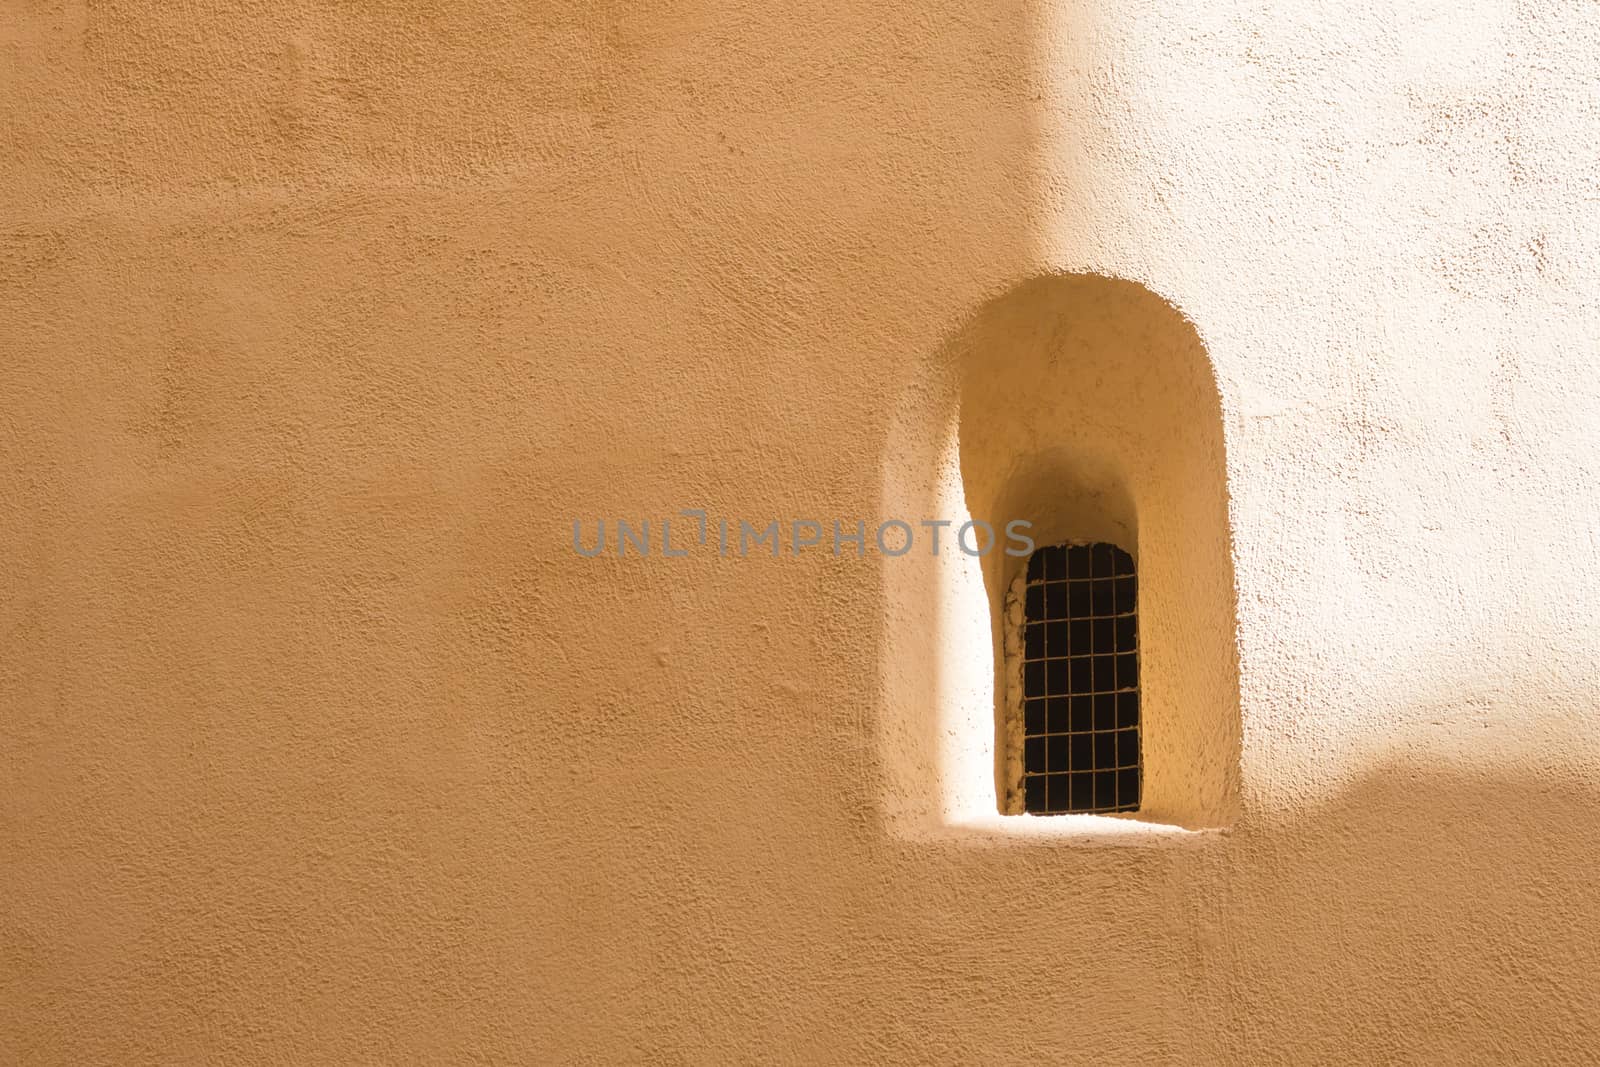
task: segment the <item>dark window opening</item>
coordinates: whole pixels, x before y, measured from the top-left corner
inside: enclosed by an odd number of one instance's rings
[[[1039,548],[1029,559],[1023,627],[1024,723],[1023,781],[1024,811],[1035,814],[1098,813],[1138,810],[1141,791],[1141,765],[1135,570],[1132,556],[1112,544],[1094,544]]]

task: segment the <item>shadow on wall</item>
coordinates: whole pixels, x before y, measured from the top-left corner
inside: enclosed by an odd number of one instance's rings
[[[1232,853],[1241,875],[1225,899],[1225,927],[1214,931],[1207,972],[1227,978],[1215,989],[1215,1010],[1232,1017],[1225,1031],[1238,1052],[1293,1051],[1303,1060],[1348,1057],[1353,1051],[1415,1062],[1545,1062],[1559,1048],[1587,1059],[1600,1044],[1593,934],[1595,858],[1600,852],[1600,798],[1589,785],[1488,767],[1392,761],[1378,766],[1330,802],[1235,841]]]
[[[802,1041],[840,1041],[819,1012],[822,937],[860,909],[846,887],[873,882],[864,856],[845,854],[867,802],[854,742],[875,664],[872,573],[828,559],[580,559],[568,547],[574,518],[658,518],[701,503],[742,518],[866,514],[878,491],[870,452],[909,352],[937,346],[941,316],[1031,261],[1048,204],[1039,137],[1054,7],[1040,2],[749,4],[466,0],[446,5],[208,6],[7,5],[6,198],[19,212],[0,235],[0,408],[7,452],[0,469],[1,615],[0,1060],[371,1059],[531,1061],[673,1059],[670,1042],[750,1042],[720,1059],[761,1061]]]
[[[1240,738],[1235,604],[1221,409],[1212,365],[1191,323],[1163,299],[1135,282],[1078,273],[1034,278],[983,305],[912,384],[895,414],[884,481],[884,515],[908,519],[981,520],[1000,532],[1013,520],[1027,520],[1037,545],[1083,540],[1109,540],[1133,552],[1139,568],[1145,783],[1141,820],[1194,827],[1227,825],[1237,813]],[[1021,828],[992,818],[1004,806],[1000,709],[1005,697],[1001,615],[1006,588],[1026,562],[996,549],[980,558],[920,550],[884,563],[886,717],[880,737],[888,784],[888,821],[913,836],[973,823]]]
[[[1600,1039],[1593,943],[1595,856],[1600,854],[1600,792],[1563,774],[1540,778],[1488,766],[1417,758],[1417,753],[1379,764],[1338,795],[1279,820],[1255,821],[1194,848],[1137,848],[1039,844],[994,848],[903,842],[893,906],[878,910],[860,967],[880,975],[915,963],[919,973],[945,976],[939,983],[881,982],[892,995],[876,1010],[952,1060],[1028,1057],[1047,1060],[1201,1063],[1284,1062],[1585,1062]]]

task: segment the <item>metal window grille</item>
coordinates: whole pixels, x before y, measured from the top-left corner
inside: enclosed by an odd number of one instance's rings
[[[1138,810],[1142,786],[1135,567],[1131,555],[1112,544],[1042,547],[1030,557],[1026,580],[1023,629],[1023,810],[1033,814],[1100,813]]]

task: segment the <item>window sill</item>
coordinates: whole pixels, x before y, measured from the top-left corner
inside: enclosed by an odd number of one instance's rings
[[[949,840],[996,846],[1043,844],[1100,847],[1182,848],[1199,847],[1222,838],[1228,831],[1220,828],[1190,829],[1170,824],[1156,823],[1118,815],[1004,815],[996,814],[961,819],[945,824],[942,836]]]

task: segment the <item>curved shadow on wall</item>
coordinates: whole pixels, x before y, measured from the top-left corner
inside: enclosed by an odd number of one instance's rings
[[[1237,1052],[1255,1057],[1291,1054],[1300,1062],[1345,1059],[1364,1051],[1379,1059],[1441,1062],[1550,1061],[1560,1049],[1592,1055],[1600,1030],[1593,1008],[1597,991],[1588,924],[1600,845],[1600,799],[1591,786],[1562,775],[1511,774],[1489,762],[1453,766],[1439,758],[1431,768],[1398,758],[1372,767],[1354,785],[1325,803],[1245,837],[1236,844],[1237,867],[1243,874],[1225,903],[1227,920],[1206,953],[1215,971],[1230,974],[1231,988],[1215,989],[1215,1009],[1230,1022],[1223,1029]],[[1235,957],[1256,960],[1269,979],[1231,963]],[[1274,1003],[1272,1012],[1251,1011],[1250,1004]]]
[[[1085,274],[1038,276],[985,303],[930,361],[902,398],[890,436],[884,479],[884,515],[907,519],[980,520],[999,532],[1012,520],[1027,520],[1038,545],[1080,539],[1111,540],[1134,552],[1140,569],[1146,784],[1141,819],[1192,826],[1226,825],[1237,813],[1240,734],[1235,603],[1221,407],[1212,365],[1192,325],[1166,301],[1135,282]],[[1005,588],[1025,562],[996,549],[979,559],[949,549],[937,557],[920,548],[884,564],[886,717],[879,736],[888,782],[887,814],[897,829],[918,833],[992,820],[1004,804],[998,712],[1005,688],[1001,617]]]
[[[904,843],[898,879],[881,895],[895,904],[874,910],[857,965],[874,973],[945,973],[983,972],[944,996],[889,981],[875,1011],[955,1059],[1122,1060],[1183,1063],[1300,1062],[1584,1062],[1600,1039],[1600,1020],[1591,1009],[1600,993],[1589,928],[1600,844],[1600,792],[1574,774],[1554,771],[1535,779],[1497,766],[1490,752],[1472,752],[1459,762],[1417,755],[1378,762],[1340,793],[1290,814],[1178,848],[1023,846],[975,849],[960,843]]]

